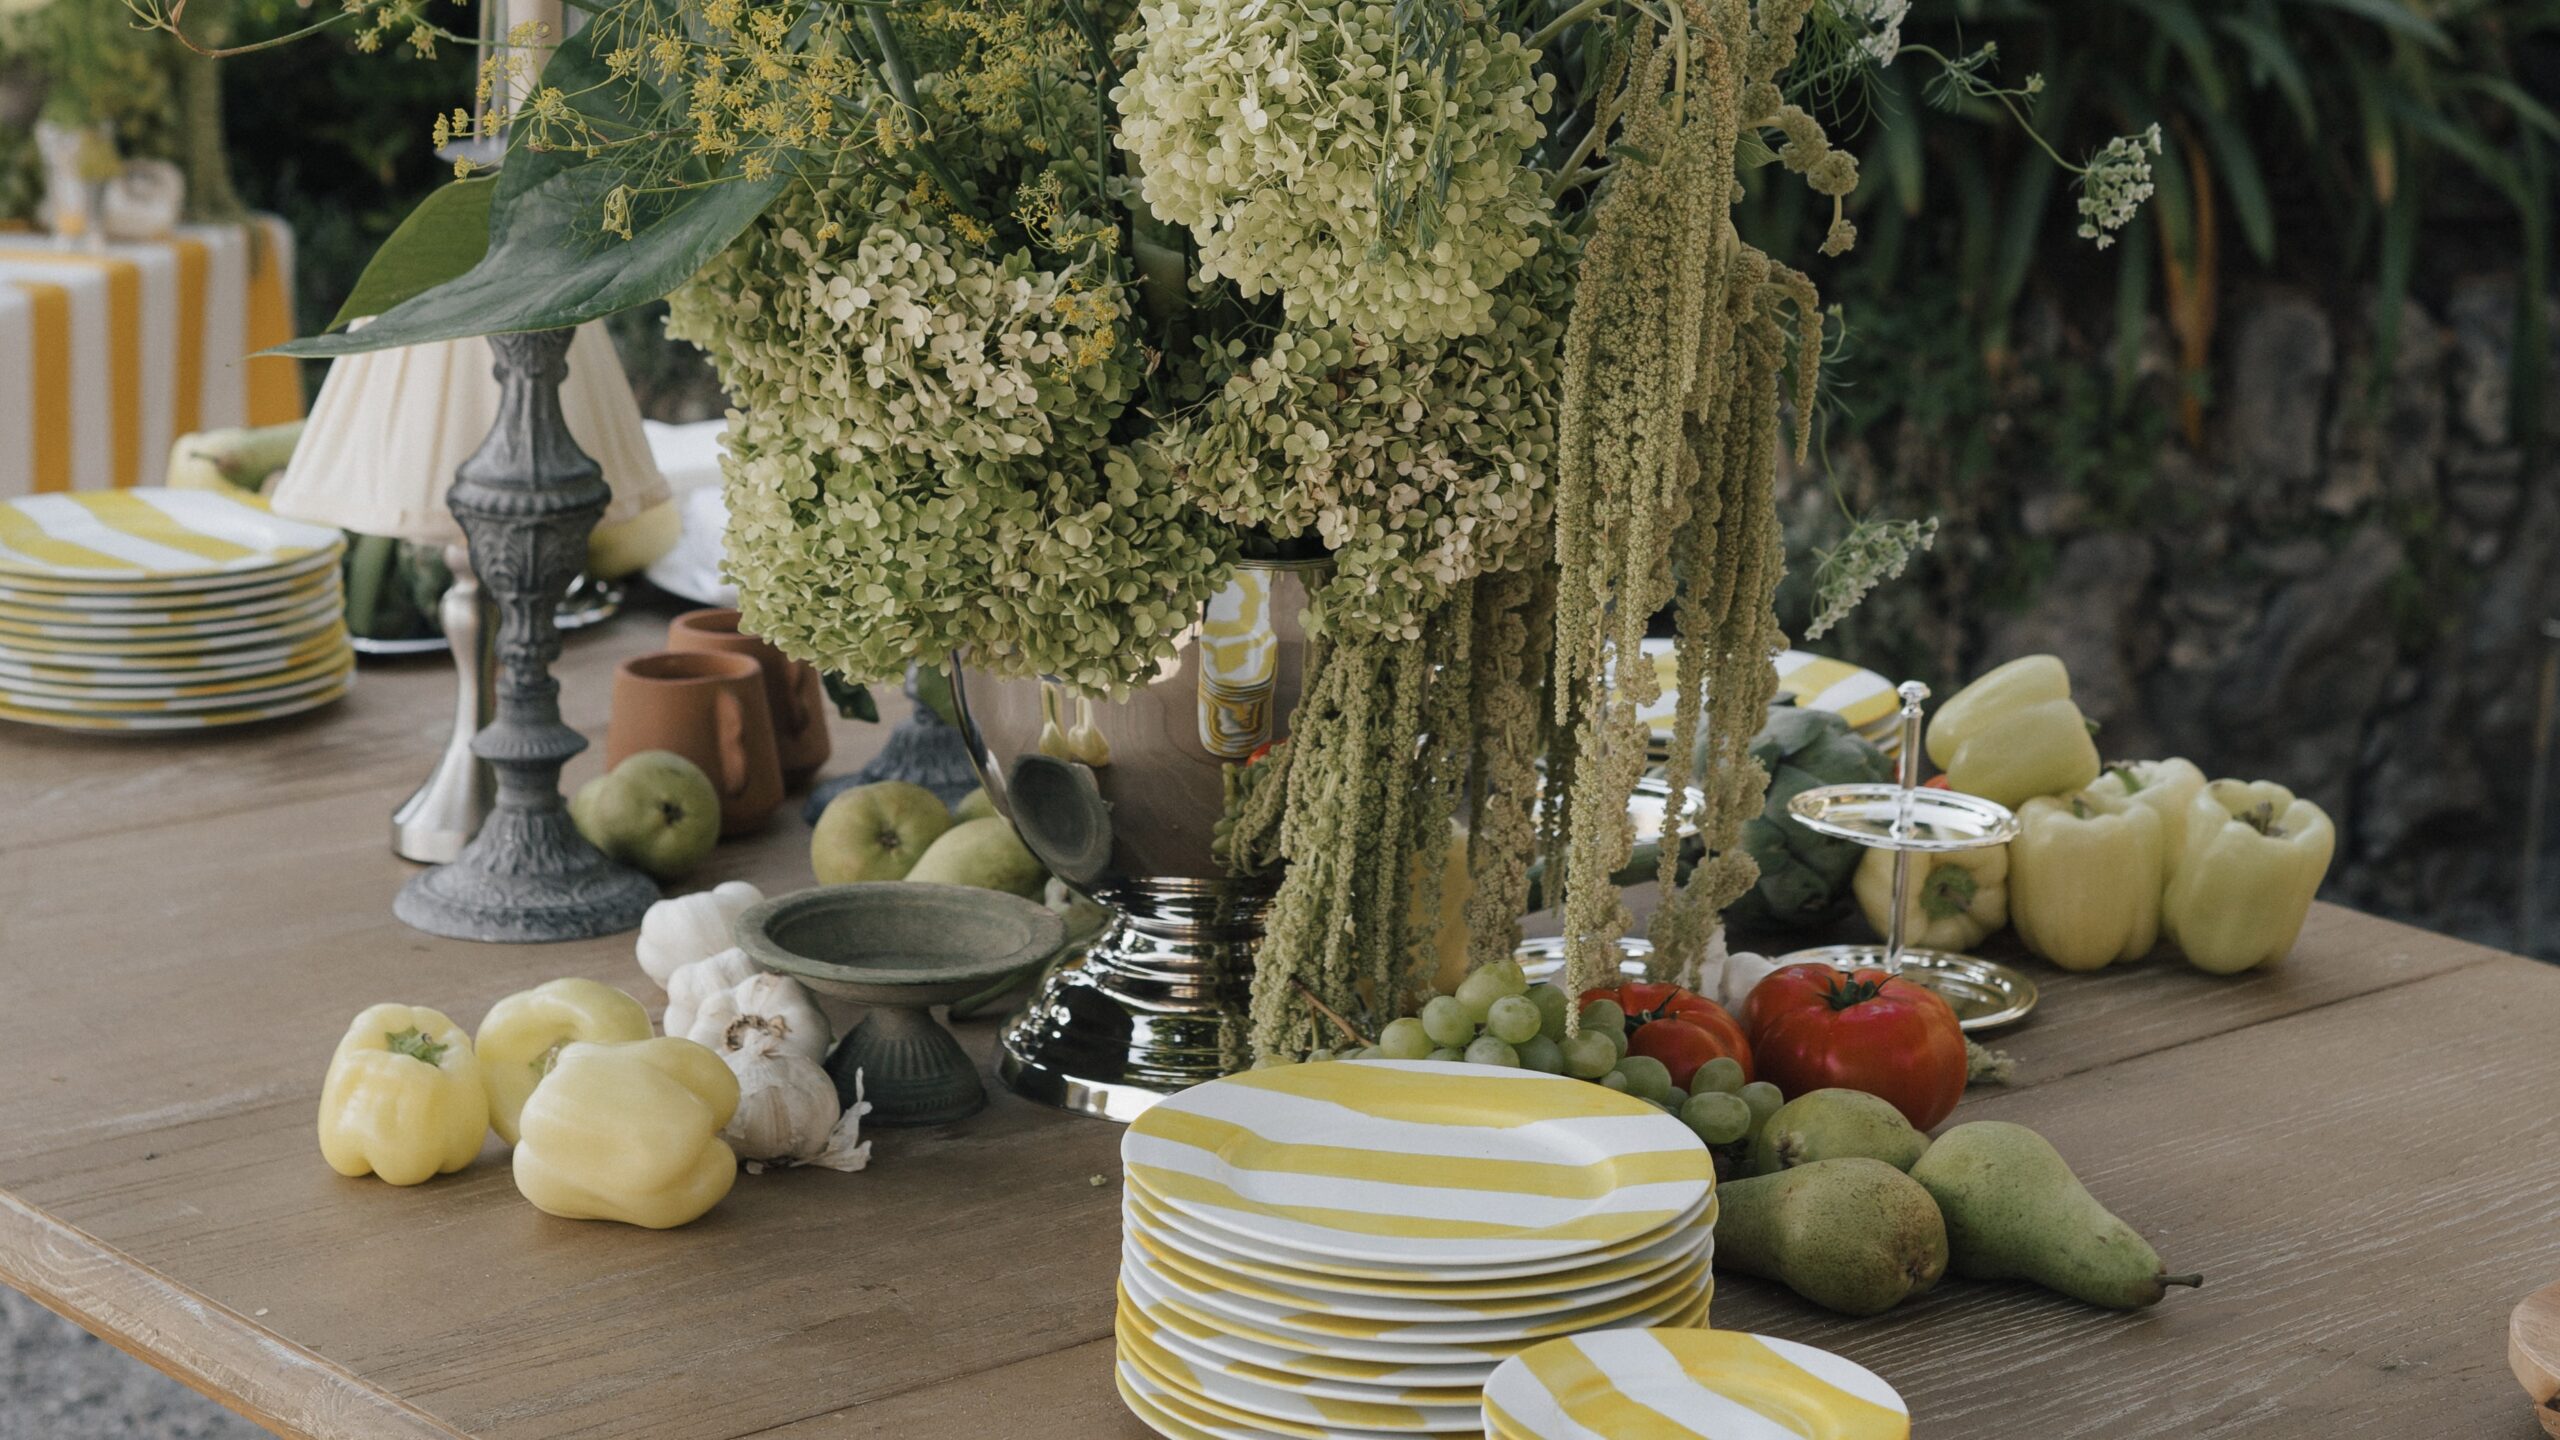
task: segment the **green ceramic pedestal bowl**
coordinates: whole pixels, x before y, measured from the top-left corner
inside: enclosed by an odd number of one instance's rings
[[[976,1066],[954,1037],[932,1017],[930,1006],[958,1001],[1055,952],[1064,941],[1063,921],[1043,905],[1006,893],[961,886],[898,881],[823,886],[768,900],[744,912],[735,923],[735,937],[748,956],[767,969],[796,978],[815,992],[871,1006],[867,1017],[840,1043],[826,1065],[845,1104],[853,1103],[856,1071],[861,1073],[873,1123],[892,1126],[941,1124],[966,1117],[984,1106],[986,1094]]]

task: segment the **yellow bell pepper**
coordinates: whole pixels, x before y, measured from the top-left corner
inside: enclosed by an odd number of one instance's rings
[[[466,1167],[478,1154],[488,1128],[488,1105],[479,1066],[468,1036],[445,1015],[428,1008],[383,1003],[357,1015],[335,1051],[325,1079],[318,1119],[318,1138],[324,1158],[340,1174],[355,1178],[370,1173],[394,1185],[412,1185]]]
[[[1910,884],[1905,910],[1905,940],[1912,947],[1964,954],[2009,921],[2009,858],[2006,846],[1991,846],[1968,851],[1912,854]],[[1870,849],[1863,854],[1852,887],[1862,913],[1879,936],[1887,935],[1893,906],[1893,852]]]
[[[2114,762],[2083,792],[2091,806],[2116,814],[2136,805],[2150,809],[2160,817],[2163,857],[2162,864],[2164,891],[2183,854],[2189,807],[2205,784],[2205,777],[2198,767],[2182,758],[2153,761]]]
[[[709,1049],[688,1039],[663,1037],[613,1044],[569,1043],[522,1110],[512,1170],[520,1192],[539,1209],[562,1218],[612,1220],[652,1229],[672,1228],[701,1217],[726,1195],[736,1179],[736,1155],[718,1136],[740,1104],[740,1085],[727,1064]]]
[[[2169,888],[2163,908],[2164,929],[2196,968],[2215,974],[2234,974],[2279,960],[2291,951],[2335,850],[2335,828],[2322,808],[2275,783],[2215,779],[2190,804],[2182,863]]]
[[[645,1039],[655,1033],[648,1012],[637,1000],[617,988],[592,980],[571,976],[504,998],[491,1007],[477,1031],[476,1044],[489,1097],[491,1125],[503,1141],[513,1145],[518,1139],[519,1116],[527,1100],[550,1069],[562,1047],[573,1042],[618,1042]]]
[[[2015,809],[2030,798],[2076,790],[2096,779],[2100,771],[2098,754],[2085,717],[2070,697],[2068,674],[2058,657],[2034,654],[1996,667],[1946,701],[1929,723],[1925,744],[1927,755],[1945,773],[1950,787]]]
[[[2122,960],[2140,959],[2154,947],[2159,933],[2162,853],[2159,815],[2144,805],[2112,813],[2092,805],[2084,794],[2029,799],[2019,811],[2020,833],[2010,844],[2011,920],[2028,950],[2069,971],[2093,971]]]

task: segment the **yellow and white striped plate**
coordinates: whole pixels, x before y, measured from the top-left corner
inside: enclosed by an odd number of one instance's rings
[[[1519,1316],[1441,1321],[1409,1319],[1386,1320],[1342,1315],[1320,1306],[1276,1304],[1239,1294],[1155,1264],[1133,1246],[1124,1247],[1123,1268],[1135,1267],[1159,1288],[1169,1287],[1206,1313],[1255,1328],[1256,1333],[1290,1335],[1313,1347],[1348,1341],[1385,1345],[1462,1346],[1528,1340],[1617,1324],[1632,1316],[1657,1316],[1678,1308],[1699,1293],[1710,1271],[1710,1258],[1705,1252],[1691,1257],[1642,1288],[1607,1300]]]
[[[1186,1238],[1209,1240],[1225,1252],[1239,1253],[1266,1264],[1325,1277],[1366,1281],[1398,1287],[1502,1281],[1570,1283],[1571,1276],[1590,1266],[1606,1262],[1628,1260],[1659,1249],[1711,1211],[1716,1203],[1712,1190],[1702,1204],[1643,1235],[1584,1254],[1500,1265],[1416,1267],[1357,1265],[1265,1243],[1218,1228],[1165,1205],[1136,1175],[1124,1176],[1123,1196],[1136,1196],[1166,1228]]]
[[[165,582],[242,576],[336,551],[341,542],[338,531],[276,516],[257,497],[157,488],[34,495],[0,503],[0,571],[26,582]]]
[[[271,704],[231,710],[186,714],[154,714],[111,717],[93,717],[32,710],[0,700],[0,719],[51,728],[106,733],[151,733],[216,729],[280,718],[319,708],[342,698],[355,682],[352,670],[336,686]]]
[[[1126,1228],[1126,1241],[1141,1250],[1153,1268],[1230,1294],[1286,1309],[1317,1310],[1343,1318],[1441,1324],[1468,1321],[1496,1322],[1573,1310],[1639,1292],[1669,1279],[1703,1253],[1711,1253],[1712,1231],[1693,1227],[1680,1250],[1639,1272],[1544,1294],[1498,1298],[1430,1298],[1341,1293],[1319,1286],[1274,1282],[1245,1275],[1194,1258],[1166,1244],[1134,1220]]]
[[[1465,1360],[1414,1362],[1401,1350],[1396,1359],[1375,1360],[1345,1355],[1306,1352],[1264,1342],[1215,1325],[1178,1305],[1143,1297],[1144,1279],[1134,1281],[1124,1273],[1118,1287],[1119,1303],[1144,1315],[1164,1335],[1176,1337],[1186,1346],[1245,1363],[1302,1377],[1308,1384],[1329,1383],[1343,1385],[1360,1394],[1465,1389],[1478,1393],[1505,1355],[1470,1349]]]
[[[281,687],[342,672],[353,664],[353,648],[342,641],[335,648],[289,666],[267,666],[247,676],[208,680],[184,680],[147,685],[103,685],[0,676],[0,695],[38,697],[82,703],[85,707],[114,713],[125,702],[190,701],[220,696],[232,704],[259,702]]]
[[[201,624],[276,615],[298,608],[321,596],[342,594],[335,568],[325,568],[309,576],[272,587],[268,593],[206,604],[135,606],[101,608],[78,604],[29,603],[0,598],[0,623],[19,626],[79,627],[84,631],[119,628]]]
[[[58,640],[84,646],[123,642],[195,639],[280,632],[341,611],[344,598],[334,580],[336,571],[325,572],[332,581],[305,593],[282,598],[284,603],[249,614],[227,615],[217,614],[198,619],[98,623],[87,619],[57,620],[25,620],[0,612],[0,641]]]
[[[1704,1205],[1713,1185],[1712,1158],[1687,1127],[1641,1100],[1580,1081],[1528,1071],[1429,1061],[1319,1062],[1251,1071],[1190,1088],[1154,1106],[1129,1127],[1121,1149],[1129,1176],[1165,1205],[1214,1227],[1309,1257],[1429,1273],[1440,1267],[1530,1262],[1581,1256],[1651,1233]]]
[[[97,664],[136,660],[150,662],[144,668],[154,668],[170,657],[195,657],[227,654],[245,650],[297,645],[323,635],[344,633],[343,615],[333,606],[326,606],[274,628],[228,635],[106,640],[84,642],[54,638],[0,635],[0,659],[29,664]]]
[[[1774,662],[1781,692],[1793,694],[1801,708],[1838,712],[1852,729],[1863,732],[1887,724],[1899,709],[1893,685],[1881,674],[1847,662],[1796,649],[1780,651]],[[1668,744],[1677,692],[1677,663],[1673,640],[1647,639],[1642,650],[1653,663],[1660,682],[1657,700],[1638,709],[1639,720],[1652,732],[1655,746]]]
[[[328,550],[289,563],[253,571],[164,580],[76,580],[20,575],[0,570],[0,598],[18,604],[63,605],[85,610],[160,609],[224,603],[275,593],[282,588],[315,582],[324,571],[335,569],[343,558],[343,543]]]
[[[1698,1227],[1714,1225],[1718,1205],[1712,1194],[1704,1210],[1667,1234],[1621,1256],[1605,1257],[1585,1266],[1516,1277],[1447,1281],[1426,1278],[1385,1280],[1328,1274],[1259,1260],[1200,1234],[1176,1213],[1164,1209],[1134,1186],[1123,1186],[1124,1221],[1131,1230],[1143,1230],[1149,1240],[1238,1282],[1261,1281],[1281,1286],[1319,1289],[1338,1296],[1368,1296],[1449,1304],[1556,1296],[1650,1272],[1695,1247]]]
[[[250,691],[186,697],[95,700],[39,694],[11,686],[0,691],[10,705],[23,710],[64,713],[89,718],[107,718],[223,712],[289,701],[322,690],[342,686],[354,668],[352,650],[345,658],[312,668],[292,679],[272,681]]]
[[[1250,1425],[1262,1425],[1309,1440],[1341,1431],[1399,1434],[1477,1432],[1482,1427],[1480,1399],[1470,1403],[1464,1391],[1445,1391],[1439,1403],[1407,1403],[1389,1399],[1348,1399],[1312,1394],[1285,1383],[1290,1378],[1280,1372],[1262,1372],[1284,1383],[1258,1378],[1248,1366],[1191,1361],[1158,1343],[1143,1319],[1124,1309],[1114,1321],[1118,1357],[1211,1416]]]
[[[233,678],[273,671],[344,647],[348,641],[342,626],[318,628],[306,638],[186,654],[128,657],[69,654],[13,655],[0,645],[0,677],[37,679],[60,683],[110,685],[180,683]]]
[[[1911,1430],[1907,1408],[1887,1383],[1851,1361],[1799,1343],[1736,1332],[1618,1330],[1572,1336],[1526,1350],[1497,1369],[1485,1392],[1485,1429],[1513,1440],[1611,1440],[1639,1436],[1657,1440],[1906,1440]]]

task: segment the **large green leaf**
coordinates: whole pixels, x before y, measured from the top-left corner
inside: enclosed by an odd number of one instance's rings
[[[306,338],[278,348],[289,356],[324,357],[474,336],[568,327],[653,301],[679,287],[753,222],[785,185],[780,173],[757,182],[700,169],[675,187],[658,186],[632,204],[631,239],[619,239],[600,230],[607,196],[632,177],[615,150],[533,149],[519,142],[499,175],[490,210],[486,253],[467,272],[391,308],[361,330]],[[666,96],[608,74],[599,51],[622,41],[619,27],[594,22],[557,48],[545,69],[544,82],[564,92],[604,135],[641,133]],[[666,9],[673,0],[642,0],[643,5]]]
[[[463,275],[480,262],[488,250],[491,203],[498,183],[493,176],[449,182],[422,201],[378,249],[328,328],[335,331],[358,317],[380,315],[433,288]]]

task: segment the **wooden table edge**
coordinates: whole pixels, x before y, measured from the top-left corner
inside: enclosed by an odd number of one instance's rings
[[[0,1191],[0,1279],[96,1337],[289,1440],[469,1440],[465,1436],[325,1358],[268,1331],[250,1319],[171,1281],[122,1252]]]

